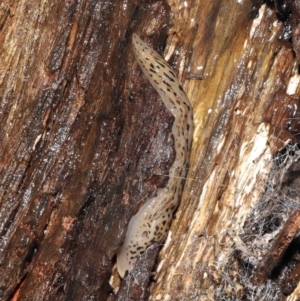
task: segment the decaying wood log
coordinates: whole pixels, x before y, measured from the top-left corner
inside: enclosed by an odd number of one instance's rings
[[[300,298],[299,269],[299,141],[300,135],[299,70],[299,1],[204,1],[109,1],[95,0],[71,1],[4,0],[0,5],[0,213],[0,300],[274,300],[296,300]],[[183,198],[174,218],[168,238],[155,261],[160,246],[155,246],[137,261],[134,270],[121,281],[115,267],[115,255],[124,238],[129,221],[141,205],[168,181],[168,171],[174,158],[173,139],[171,132],[173,119],[135,62],[131,47],[131,36],[134,32],[165,57],[173,67],[193,106],[195,123],[193,150]],[[155,274],[150,272],[156,261]]]
[[[15,300],[58,300],[62,299],[81,300],[88,298],[105,299],[112,290],[108,282],[116,250],[121,243],[129,220],[141,202],[155,193],[156,186],[163,186],[168,178],[154,175],[167,173],[173,157],[172,140],[170,133],[173,118],[157,100],[157,96],[146,80],[142,83],[136,75],[138,67],[132,68],[133,57],[130,45],[130,34],[138,29],[134,25],[151,10],[157,21],[153,26],[154,35],[159,40],[164,41],[168,7],[162,3],[123,6],[124,2],[83,1],[58,1],[49,3],[37,1],[9,2],[1,7],[9,11],[1,32],[1,201],[0,209],[1,231],[1,300],[8,300],[13,296]]]

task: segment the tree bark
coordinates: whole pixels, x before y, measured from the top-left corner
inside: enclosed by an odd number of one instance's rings
[[[73,0],[67,1],[5,0],[0,5],[0,240],[0,300],[287,300],[297,300],[300,296],[299,271],[299,149],[300,117],[298,60],[298,23],[300,7],[298,1],[271,1],[263,4],[259,1],[131,1]],[[155,245],[138,260],[133,271],[121,282],[115,267],[115,255],[124,238],[130,219],[142,204],[168,182],[168,172],[175,156],[171,131],[173,119],[135,62],[131,47],[131,37],[134,32],[165,57],[173,67],[193,106],[195,126],[191,163],[182,200],[172,223],[168,238],[156,260],[160,245]],[[150,274],[156,261],[155,274]]]

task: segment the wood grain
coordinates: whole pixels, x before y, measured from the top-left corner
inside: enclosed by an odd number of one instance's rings
[[[274,273],[267,273],[260,284],[255,279],[260,262],[266,262],[280,233],[286,229],[294,213],[299,210],[299,150],[299,115],[298,32],[299,0],[294,1],[287,15],[276,0],[263,4],[259,1],[126,1],[72,0],[68,1],[3,0],[0,7],[0,300],[129,300],[133,295],[136,300],[246,300],[298,300],[300,291],[299,284],[292,281],[297,270],[298,252],[290,256],[283,250],[285,261],[276,260]],[[171,129],[173,120],[134,61],[130,40],[133,31],[165,57],[175,70],[193,106],[195,127],[191,164],[183,198],[172,224],[169,236],[159,255],[154,276],[148,271],[155,260],[155,254],[146,259],[147,270],[139,288],[127,286],[115,297],[120,281],[114,266],[116,251],[123,241],[129,220],[146,200],[167,183],[169,169],[174,158],[173,140]],[[296,230],[290,244],[298,249]],[[142,261],[135,268],[136,274],[142,270]],[[285,250],[291,250],[287,242]]]

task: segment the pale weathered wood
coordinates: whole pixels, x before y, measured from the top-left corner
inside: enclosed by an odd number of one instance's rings
[[[286,162],[276,169],[279,160],[274,160],[277,151],[283,149],[288,141],[299,142],[299,99],[285,95],[299,93],[299,77],[292,46],[288,41],[279,40],[283,27],[273,7],[255,5],[250,1],[179,1],[170,3],[174,14],[174,35],[170,37],[166,55],[171,58],[174,49],[181,49],[176,65],[184,82],[184,86],[193,104],[196,128],[190,169],[184,196],[173,223],[168,240],[160,254],[155,283],[152,284],[151,300],[282,300],[286,294],[283,290],[285,274],[274,274],[271,266],[262,283],[258,284],[256,270],[260,262],[264,262],[278,233],[293,212],[299,208],[297,194],[292,198],[287,194],[283,197],[281,178],[285,175],[287,166],[300,157],[296,152],[288,156],[283,152]],[[286,210],[275,207],[285,201]],[[272,197],[279,201],[266,206]],[[278,225],[272,222],[272,213],[278,220]],[[263,230],[269,224],[273,225],[273,230]],[[277,182],[276,190],[272,185]]]

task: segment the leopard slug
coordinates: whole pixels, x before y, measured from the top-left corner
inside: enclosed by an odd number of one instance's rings
[[[124,243],[117,253],[117,268],[120,276],[123,277],[126,271],[131,269],[137,257],[145,251],[149,246],[155,242],[161,243],[165,241],[174,212],[180,202],[186,176],[189,166],[189,159],[192,141],[193,131],[193,115],[190,103],[186,95],[178,81],[173,70],[169,65],[158,53],[153,50],[135,34],[133,34],[132,43],[134,54],[137,61],[144,74],[158,93],[167,109],[171,112],[175,119],[172,128],[172,132],[174,139],[175,158],[169,172],[170,176],[167,186],[164,188],[158,189],[157,196],[149,199],[132,218],[129,224]]]

